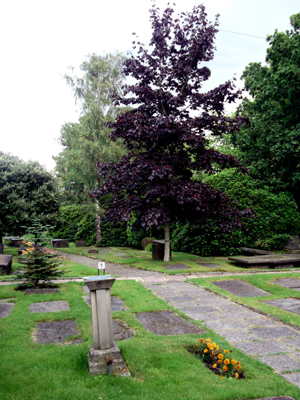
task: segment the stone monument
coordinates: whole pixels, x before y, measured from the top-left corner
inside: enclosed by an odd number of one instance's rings
[[[115,375],[130,376],[130,374],[125,363],[122,358],[120,351],[113,338],[110,290],[115,280],[109,275],[102,275],[85,278],[85,283],[90,291],[93,338],[93,345],[89,347],[88,361],[89,367],[89,372],[92,374],[102,374],[111,373],[110,370]]]

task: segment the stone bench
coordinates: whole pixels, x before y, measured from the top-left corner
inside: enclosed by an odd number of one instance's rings
[[[6,275],[10,274],[12,265],[12,256],[10,255],[0,255],[0,274],[6,274]]]
[[[242,255],[249,256],[261,256],[265,255],[274,254],[274,253],[269,251],[256,249],[253,248],[241,247],[240,248]]]
[[[155,261],[160,261],[164,260],[165,242],[165,240],[154,240],[152,243],[152,260]],[[171,258],[171,249],[170,251],[170,260]]]

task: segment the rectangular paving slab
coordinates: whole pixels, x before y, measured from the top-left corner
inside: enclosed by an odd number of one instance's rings
[[[77,322],[72,320],[65,320],[67,321],[46,322],[38,323],[36,333],[35,331],[34,337],[36,341],[43,344],[56,343],[60,343],[65,341],[67,337],[73,335],[77,335],[80,333],[77,328]]]
[[[229,292],[234,295],[242,297],[250,297],[267,296],[271,294],[267,292],[248,283],[242,280],[236,279],[238,280],[217,281],[211,282],[215,285]]]
[[[300,337],[300,333],[297,332],[297,331],[285,326],[280,326],[282,327],[276,327],[258,328],[254,328],[250,330],[257,336],[263,339],[281,338],[288,337]]]
[[[30,313],[50,312],[68,311],[69,309],[69,305],[67,301],[52,301],[48,302],[30,303],[29,309]]]
[[[300,279],[292,278],[282,278],[269,282],[271,283],[295,290],[300,291]]]
[[[245,353],[249,355],[257,355],[261,356],[271,354],[275,354],[281,352],[289,352],[291,351],[291,347],[287,346],[286,344],[282,343],[275,339],[270,339],[272,340],[255,341],[257,342],[250,341],[241,343],[236,343],[235,346],[237,347]]]
[[[14,306],[14,303],[0,303],[0,319],[7,317],[11,312]]]
[[[284,299],[281,299],[268,301],[264,301],[264,303],[280,308],[284,310],[289,311],[296,314],[300,315],[300,299],[294,298],[288,298]]]
[[[288,355],[267,355],[260,358],[258,359],[270,366],[276,370],[280,372],[288,371],[292,371],[299,370],[300,368],[300,362],[293,358]]]
[[[158,335],[171,335],[188,334],[205,333],[206,331],[181,317],[169,311],[156,311],[154,312],[144,313],[140,313],[136,314],[136,317],[145,329]]]
[[[171,271],[181,270],[186,269],[190,269],[190,267],[183,264],[178,263],[180,264],[164,265],[163,266],[164,268]]]

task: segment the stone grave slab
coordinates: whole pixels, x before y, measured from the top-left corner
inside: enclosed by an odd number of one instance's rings
[[[113,319],[113,334],[114,340],[118,340],[119,341],[123,340],[128,339],[134,335],[134,331],[126,325],[124,321]]]
[[[30,304],[29,309],[30,313],[52,312],[68,311],[69,309],[69,305],[67,301],[51,301],[49,302],[44,302],[32,303]]]
[[[171,335],[204,333],[206,331],[181,317],[169,311],[154,311],[156,312],[142,313],[136,314],[136,317],[143,326],[149,331],[158,335]]]
[[[89,249],[88,252],[88,254],[98,254],[98,250],[94,249]]]
[[[218,264],[203,262],[198,262],[196,263],[204,267],[209,268],[221,268],[222,266]]]
[[[38,323],[36,331],[34,335],[34,339],[39,343],[43,344],[56,343],[61,343],[65,341],[68,336],[76,335],[80,334],[77,327],[77,322],[72,320],[63,320],[65,321],[48,322]],[[76,344],[78,341],[76,338]]]
[[[14,306],[14,303],[2,303],[1,301],[0,306],[0,319],[7,317],[11,312]]]
[[[215,285],[229,292],[234,295],[242,297],[250,297],[267,296],[271,294],[250,284],[242,280],[236,279],[238,280],[218,281],[211,282]]]
[[[254,333],[252,334],[254,334],[260,338],[265,339],[283,338],[286,337],[300,337],[300,333],[290,328],[283,326],[280,327],[276,327],[258,328],[254,328],[250,330]]]
[[[270,255],[252,256],[238,256],[228,257],[229,260],[234,261],[239,265],[243,267],[249,268],[254,267],[254,268],[259,267],[282,268],[292,268],[298,266],[300,263],[300,255],[292,254],[287,255],[269,254]]]
[[[112,254],[117,256],[120,257],[129,256],[125,253],[123,252],[119,253]]]
[[[300,279],[292,278],[282,278],[269,282],[271,283],[295,290],[300,291]]]
[[[279,341],[275,339],[270,339],[272,340],[266,340],[255,342],[252,341],[248,342],[238,343],[234,345],[237,347],[245,353],[249,355],[257,355],[262,356],[270,354],[275,354],[281,352],[290,352],[291,348],[285,344],[280,342]]]
[[[2,274],[3,273],[7,275],[10,274],[12,265],[12,256],[10,255],[5,255],[1,254],[0,257],[0,274]]]
[[[294,298],[288,298],[284,299],[280,299],[276,300],[264,301],[264,303],[280,308],[284,310],[289,311],[296,314],[300,315],[300,299]]]
[[[186,269],[190,269],[190,267],[183,264],[178,263],[180,264],[164,265],[163,266],[164,268],[171,271],[181,270]]]
[[[35,294],[40,294],[55,293],[59,293],[59,289],[57,288],[50,288],[46,289],[26,289],[24,293],[24,295]]]

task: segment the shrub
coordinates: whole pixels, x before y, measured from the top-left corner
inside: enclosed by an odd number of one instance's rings
[[[206,224],[201,226],[190,223],[177,223],[173,232],[172,239],[172,248],[176,251],[183,251],[201,255],[230,255],[239,254],[239,246],[256,247],[272,250],[282,250],[289,236],[299,234],[300,230],[300,215],[295,202],[290,194],[286,192],[274,193],[270,192],[268,187],[262,186],[261,182],[254,179],[249,175],[245,175],[237,172],[233,169],[229,169],[214,175],[204,177],[204,181],[213,187],[223,192],[232,199],[236,199],[236,205],[237,209],[242,210],[252,207],[256,216],[255,218],[242,218],[243,228],[242,232],[234,231],[230,234],[222,235],[221,229],[218,226],[218,221],[207,221]]]
[[[153,240],[155,240],[155,238],[147,237],[143,238],[143,239],[141,243],[142,248],[145,249],[146,249],[149,244],[152,244]]]
[[[102,222],[101,229],[101,241],[97,243],[97,246],[104,247],[124,247],[128,246],[127,227],[126,223],[122,223],[118,225],[113,224],[108,222]]]

